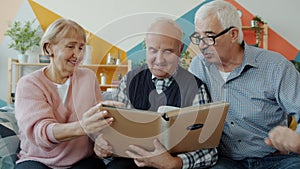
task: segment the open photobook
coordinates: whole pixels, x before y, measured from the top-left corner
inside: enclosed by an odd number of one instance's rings
[[[225,102],[215,102],[217,103],[212,103],[195,106],[180,108],[169,106],[161,106],[157,112],[133,109],[129,109],[107,106],[103,105],[102,109],[108,111],[110,116],[114,118],[113,124],[103,130],[103,136],[109,143],[113,147],[114,155],[119,156],[127,157],[126,151],[129,145],[136,145],[150,151],[154,150],[153,141],[157,137],[159,140],[170,153],[182,153],[207,148],[213,148],[218,146],[224,125],[225,120],[229,106],[229,104]]]

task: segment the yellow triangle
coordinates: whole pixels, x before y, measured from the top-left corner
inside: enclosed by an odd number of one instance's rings
[[[28,0],[28,1],[40,24],[43,30],[45,31],[48,26],[57,19],[61,18],[61,16],[56,14],[42,6],[32,0]]]
[[[85,31],[90,35],[89,37],[88,44],[92,46],[92,63],[95,64],[105,64],[106,62],[106,57],[108,53],[115,55],[114,57],[117,57],[117,51],[119,51],[120,57],[122,62],[127,60],[126,59],[126,52],[122,50],[100,38],[96,36],[87,30]],[[28,1],[40,24],[43,30],[45,31],[48,26],[57,19],[61,18],[61,16],[40,5],[32,0],[28,0]]]

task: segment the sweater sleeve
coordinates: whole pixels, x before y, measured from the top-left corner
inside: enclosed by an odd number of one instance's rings
[[[92,79],[94,79],[94,89],[96,98],[98,102],[103,101],[104,100],[103,96],[101,92],[102,92],[99,86],[99,84],[96,76]]]
[[[16,91],[15,114],[20,130],[20,135],[21,139],[26,138],[25,140],[27,140],[25,144],[33,144],[37,145],[46,150],[51,148],[55,146],[54,140],[48,137],[51,136],[52,132],[50,124],[57,122],[54,117],[53,110],[50,104],[51,99],[47,99],[47,97],[53,97],[53,95],[49,94],[51,91],[42,90],[44,84],[35,82],[31,76],[29,76],[20,79],[17,86]],[[47,94],[44,92],[50,92]]]

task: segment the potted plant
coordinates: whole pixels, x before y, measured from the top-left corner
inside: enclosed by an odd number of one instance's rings
[[[12,41],[9,45],[9,48],[11,48],[19,52],[20,53],[19,58],[19,62],[26,62],[28,57],[26,52],[29,50],[33,49],[33,47],[38,46],[41,38],[42,32],[41,26],[33,27],[35,20],[31,20],[33,21],[25,21],[27,22],[23,23],[20,21],[16,21],[13,23],[9,25],[9,29],[6,31],[4,35],[10,37]],[[26,57],[24,58],[21,57]]]
[[[251,21],[251,27],[255,30],[256,42],[256,46],[260,47],[261,43],[261,26],[265,24],[266,22],[262,20],[263,19],[259,16],[255,16]]]
[[[180,64],[183,68],[188,69],[190,65],[190,63],[192,59],[191,55],[190,57],[190,52],[187,50],[181,53],[181,55]]]
[[[265,20],[264,22],[260,16],[255,16],[251,21],[251,27],[258,27],[266,23]]]

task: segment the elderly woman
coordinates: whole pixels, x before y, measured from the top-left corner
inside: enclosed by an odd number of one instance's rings
[[[44,54],[49,55],[51,60],[49,65],[21,78],[17,84],[15,110],[17,121],[20,128],[19,132],[21,143],[21,149],[16,167],[17,169],[26,168],[36,168],[40,169],[59,168],[94,169],[106,168],[101,159],[94,157],[93,152],[93,141],[88,135],[99,132],[112,122],[112,118],[106,118],[107,112],[99,110],[101,103],[99,102],[103,100],[96,76],[91,70],[78,67],[83,58],[86,44],[86,35],[84,29],[79,25],[73,21],[61,18],[55,21],[49,26],[41,40],[41,46]]]

